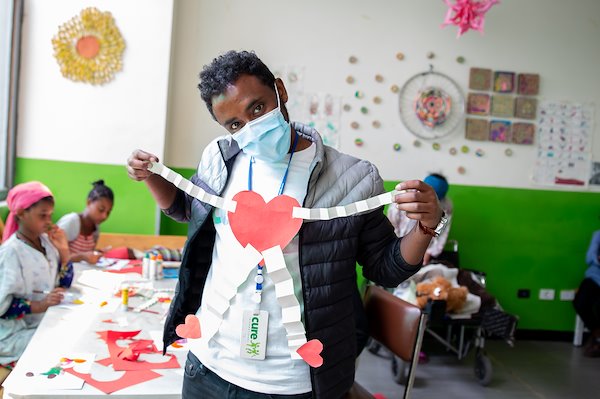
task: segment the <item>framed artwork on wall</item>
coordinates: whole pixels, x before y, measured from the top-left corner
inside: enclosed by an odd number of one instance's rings
[[[494,91],[501,93],[512,93],[514,90],[515,76],[515,72],[496,71],[494,74]]]
[[[537,114],[537,99],[533,98],[525,97],[517,97],[515,104],[515,117],[525,119],[535,119]]]
[[[518,94],[525,95],[538,95],[539,91],[539,86],[540,78],[539,74],[529,74],[523,73],[518,75]]]
[[[511,134],[511,122],[503,120],[491,120],[489,127],[489,140],[495,142],[510,142]]]
[[[513,117],[514,113],[514,99],[512,96],[500,95],[493,95],[491,103],[491,115],[498,117]]]
[[[535,129],[535,125],[532,123],[526,123],[518,122],[513,124],[512,129],[512,143],[519,144],[530,145],[534,143]]]
[[[465,138],[469,140],[484,141],[488,140],[489,130],[489,123],[486,119],[466,118],[466,125]]]
[[[490,97],[488,94],[476,93],[469,93],[467,101],[467,112],[468,114],[484,116],[489,115],[490,111]]]

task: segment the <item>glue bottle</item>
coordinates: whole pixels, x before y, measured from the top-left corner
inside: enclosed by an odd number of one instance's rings
[[[122,285],[121,288],[121,310],[124,311],[128,311],[128,303],[129,291],[129,287],[126,285]]]
[[[149,268],[149,279],[152,280],[156,279],[157,271],[157,266],[156,255],[152,254],[150,255]]]
[[[162,254],[159,253],[156,258],[156,274],[155,279],[158,280],[162,279],[163,277],[163,259]]]
[[[142,276],[145,280],[150,278],[150,255],[147,251],[143,257],[142,264]]]

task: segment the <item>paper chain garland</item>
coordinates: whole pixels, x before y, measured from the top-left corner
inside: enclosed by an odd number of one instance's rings
[[[329,220],[340,217],[352,216],[358,213],[369,211],[385,205],[391,204],[394,200],[395,196],[405,192],[404,190],[393,190],[368,199],[359,201],[346,205],[327,208],[312,208],[294,207],[292,214],[293,218],[300,218],[306,220]],[[191,196],[201,201],[229,212],[235,212],[237,203],[235,201],[226,199],[222,197],[210,194],[161,163],[153,162],[148,169],[150,171],[161,176],[168,181]]]

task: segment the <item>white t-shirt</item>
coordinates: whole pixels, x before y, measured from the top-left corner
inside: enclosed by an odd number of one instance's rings
[[[252,391],[270,394],[298,394],[312,391],[309,366],[302,360],[292,360],[284,326],[281,320],[282,316],[281,309],[276,297],[275,287],[269,276],[267,265],[260,309],[268,311],[269,319],[266,358],[262,360],[245,359],[240,357],[242,317],[244,311],[254,309],[255,304],[252,299],[256,286],[254,279],[257,272],[251,272],[230,303],[230,307],[223,316],[223,321],[217,333],[209,340],[201,339],[191,346],[191,350],[205,366],[229,382]],[[241,246],[235,237],[229,225],[226,212],[221,209],[214,209],[213,218],[216,230],[216,239],[213,251],[212,265],[208,275],[203,293],[202,303],[206,304],[206,297],[211,291],[211,284],[217,284],[214,280],[223,272],[231,269],[233,253],[239,253]],[[267,163],[256,159],[253,165],[252,189],[263,197],[266,203],[277,196],[289,159],[289,153],[282,161],[275,163]],[[283,194],[295,198],[301,206],[305,198],[309,177],[310,165],[316,153],[316,147],[313,143],[309,148],[294,153]],[[227,184],[222,196],[229,199],[239,192],[248,190],[248,173],[250,157],[241,152],[236,159]],[[298,250],[299,240],[297,234],[283,250],[285,262],[293,280],[295,294],[299,302],[303,315],[303,303]],[[201,321],[202,306],[197,313]]]

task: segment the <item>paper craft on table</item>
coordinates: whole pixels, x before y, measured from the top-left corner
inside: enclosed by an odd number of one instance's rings
[[[111,273],[136,273],[141,275],[142,273],[142,267],[143,266],[140,265],[136,266],[129,266],[116,269],[107,268],[105,271]]]
[[[116,372],[108,367],[99,365],[97,361],[91,373],[79,373],[72,369],[65,370],[66,372],[78,377],[90,385],[98,389],[106,394],[109,394],[162,376],[162,375],[151,370],[140,370],[134,371]],[[121,376],[111,380],[97,380],[102,375],[114,375],[114,373]],[[98,369],[101,367],[106,370]]]
[[[189,341],[185,338],[181,338],[176,341],[172,344],[167,347],[167,352],[180,351],[185,351],[189,350]],[[163,330],[153,330],[148,332],[151,338],[153,339],[154,343],[159,351],[162,352],[164,344],[163,341]]]
[[[179,368],[180,366],[176,357],[170,354],[166,355],[168,359],[162,362],[151,362],[139,359],[142,354],[156,354],[160,353],[154,344],[152,340],[134,339],[134,337],[140,333],[140,330],[134,331],[117,331],[108,330],[97,333],[106,343],[110,354],[110,358],[98,361],[104,365],[112,363],[114,370],[121,371],[142,370],[172,368]],[[117,340],[130,340],[132,341],[127,347],[123,347],[117,344]]]
[[[26,382],[44,390],[56,390],[60,389],[69,390],[77,390],[82,389],[84,381],[64,372],[70,369],[83,373],[89,373],[95,358],[95,353],[68,353],[67,355],[60,358],[53,363],[49,365],[44,369],[36,373],[29,372],[25,375],[30,378]]]
[[[70,370],[64,370],[66,371],[51,378],[47,375],[44,375],[40,373],[35,374],[30,372],[26,375],[31,378],[24,380],[29,386],[37,388],[44,391],[55,390],[81,390],[85,381],[73,375]]]
[[[78,280],[79,284],[95,288],[101,291],[112,291],[119,288],[123,282],[147,281],[139,274],[135,273],[106,273],[105,271],[97,270],[84,270],[81,274]]]

